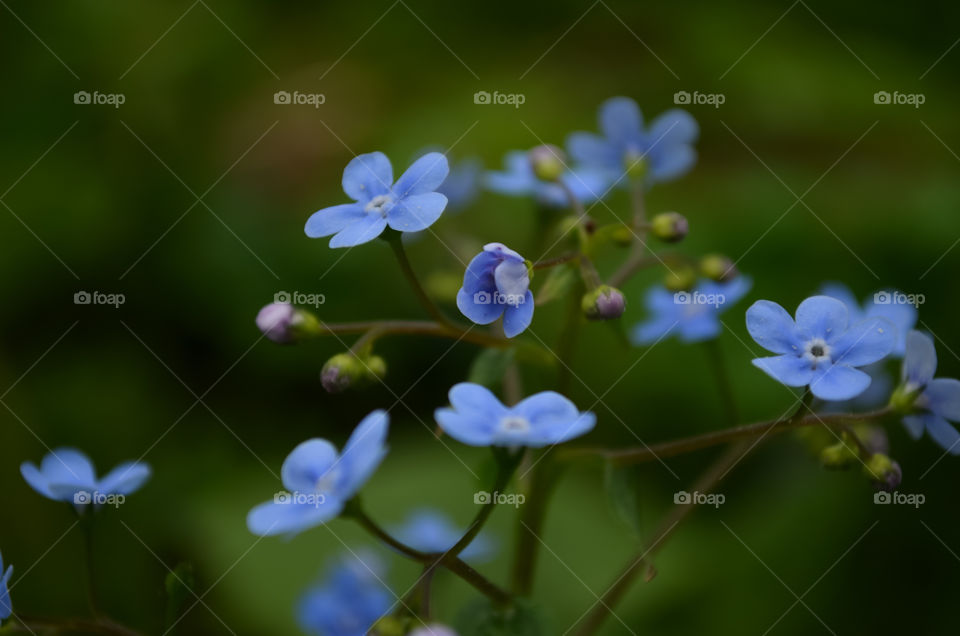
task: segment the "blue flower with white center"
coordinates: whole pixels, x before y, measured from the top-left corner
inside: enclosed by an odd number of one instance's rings
[[[30,462],[21,463],[20,471],[25,480],[36,492],[52,500],[71,503],[80,508],[92,503],[96,506],[104,502],[108,497],[124,496],[132,494],[141,488],[151,475],[151,469],[147,464],[140,462],[125,462],[120,464],[101,479],[97,479],[94,465],[86,455],[77,449],[69,448],[60,448],[50,452],[43,458],[39,467]]]
[[[565,208],[571,206],[568,196],[562,187],[556,183],[538,178],[536,174],[528,152],[520,151],[510,151],[506,156],[504,162],[505,171],[489,171],[486,176],[486,185],[488,189],[503,194],[513,196],[532,196],[540,205],[556,208]],[[589,203],[603,197],[609,185],[609,180],[601,171],[585,169],[583,170],[567,171],[559,177],[580,203]]]
[[[891,353],[891,357],[902,358],[905,352],[907,334],[915,325],[918,319],[918,312],[916,306],[907,302],[910,297],[900,292],[889,290],[879,291],[866,299],[861,306],[849,288],[839,283],[826,283],[821,288],[821,294],[835,298],[845,303],[848,309],[850,322],[854,323],[866,318],[875,317],[885,318],[897,328],[897,342]]]
[[[453,547],[466,532],[457,528],[445,514],[431,509],[421,509],[411,512],[405,523],[393,533],[399,540],[417,551],[428,553],[442,553]],[[493,549],[492,542],[481,532],[458,556],[466,560],[481,560],[491,556]]]
[[[856,368],[876,362],[890,354],[896,343],[897,335],[895,326],[885,319],[876,317],[864,319],[850,326],[848,309],[842,301],[826,296],[813,296],[803,301],[797,308],[795,321],[779,304],[765,300],[757,301],[746,311],[746,323],[749,332],[756,342],[769,351],[780,355],[754,359],[753,364],[784,385],[798,387],[809,385],[810,392],[818,398],[830,401],[848,400],[862,393],[871,383],[870,376]]]
[[[2,555],[0,555],[0,620],[4,620],[8,618],[12,615],[12,603],[8,586],[14,568],[10,566],[4,571]]]
[[[916,396],[913,402],[914,412],[904,417],[903,422],[912,437],[918,439],[926,431],[940,447],[954,455],[960,454],[960,434],[950,422],[960,422],[960,381],[950,378],[934,378],[937,365],[937,357],[932,338],[918,331],[910,331],[907,335],[906,353],[902,367],[903,393]]]
[[[343,191],[356,202],[324,208],[313,214],[306,223],[305,232],[311,239],[333,235],[329,244],[330,248],[356,246],[370,241],[379,236],[387,226],[401,232],[414,232],[426,229],[438,219],[447,204],[447,198],[436,191],[449,173],[447,158],[441,153],[429,153],[414,162],[394,184],[392,164],[381,151],[356,156],[345,168],[342,181]]]
[[[738,276],[725,283],[703,280],[690,292],[671,292],[662,286],[652,287],[646,294],[645,302],[649,315],[647,321],[637,324],[632,330],[631,339],[634,344],[639,346],[652,344],[670,336],[676,336],[681,342],[692,343],[710,340],[719,336],[722,330],[720,315],[728,308],[740,300],[751,289],[752,281],[748,277]]]
[[[327,440],[315,438],[299,444],[286,458],[281,469],[281,478],[286,491],[274,494],[274,499],[254,507],[247,516],[247,525],[252,533],[262,536],[283,534],[292,536],[310,528],[326,523],[338,516],[346,504],[367,481],[386,455],[387,449],[385,444],[389,420],[386,411],[378,410],[367,415],[354,430],[341,453]]]
[[[592,412],[580,412],[569,399],[553,391],[544,391],[526,398],[512,407],[507,407],[490,391],[481,385],[470,383],[460,383],[451,388],[449,395],[451,408],[440,408],[435,411],[435,419],[445,432],[462,443],[473,446],[499,446],[511,448],[526,447],[537,448],[564,442],[582,435],[593,429],[596,419]]]
[[[383,582],[384,566],[375,556],[362,551],[358,554],[346,556],[332,567],[325,581],[307,590],[299,602],[297,612],[299,624],[306,633],[321,636],[364,636],[376,622],[393,607],[392,594]]]
[[[534,310],[533,293],[529,290],[530,274],[524,257],[500,243],[490,243],[485,245],[482,252],[472,259],[465,272],[462,286],[457,295],[457,306],[465,317],[478,324],[490,324],[502,315],[504,333],[510,339],[525,330],[531,323]]]
[[[601,135],[585,132],[574,132],[567,139],[567,151],[580,165],[604,171],[614,180],[626,185],[630,181],[621,177],[627,175],[644,175],[648,182],[663,182],[675,179],[689,171],[696,161],[697,155],[693,145],[699,134],[698,124],[689,113],[679,109],[668,110],[655,119],[645,128],[641,111],[635,101],[626,97],[614,97],[601,104],[598,118]]]

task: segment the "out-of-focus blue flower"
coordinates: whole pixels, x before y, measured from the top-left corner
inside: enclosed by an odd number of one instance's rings
[[[822,286],[821,294],[835,298],[845,303],[849,313],[849,319],[851,324],[858,322],[866,318],[875,317],[884,318],[896,326],[898,333],[896,345],[891,353],[891,357],[902,358],[905,352],[907,334],[916,324],[918,317],[917,308],[912,304],[906,302],[910,297],[900,292],[889,290],[879,291],[864,300],[862,307],[849,288],[839,283],[827,283]]]
[[[366,482],[388,452],[385,444],[389,420],[386,411],[378,410],[367,415],[354,430],[341,453],[327,440],[317,438],[301,443],[288,456],[282,465],[281,478],[286,491],[275,494],[274,499],[254,507],[247,516],[249,531],[261,536],[282,534],[293,535],[331,520],[340,514],[344,506]]]
[[[902,378],[905,385],[904,390],[908,393],[918,394],[913,405],[919,412],[904,416],[903,421],[912,438],[918,439],[925,429],[937,444],[950,453],[956,455],[960,454],[960,434],[950,422],[960,422],[960,381],[950,378],[934,378],[937,365],[937,358],[933,340],[928,336],[918,331],[910,331],[907,336],[906,353],[902,369]]]
[[[721,333],[720,315],[728,308],[740,300],[751,289],[752,280],[744,275],[725,282],[703,280],[690,292],[671,292],[662,286],[653,287],[646,293],[645,304],[649,313],[648,319],[634,327],[631,336],[632,342],[637,345],[648,345],[673,334],[682,342],[689,343],[705,341],[715,338]]]
[[[440,408],[435,411],[435,419],[447,434],[465,444],[475,446],[532,447],[536,448],[564,442],[584,434],[594,428],[596,417],[592,412],[580,412],[569,399],[553,391],[544,391],[526,398],[511,408],[501,403],[491,391],[481,385],[470,383],[460,383],[451,388],[449,395],[451,408]]]
[[[21,463],[21,473],[28,484],[38,493],[52,500],[72,503],[77,506],[85,506],[91,503],[98,504],[108,497],[119,495],[125,496],[138,491],[151,475],[151,470],[148,464],[140,462],[125,462],[120,464],[101,479],[97,479],[94,465],[85,454],[75,448],[60,448],[50,452],[43,458],[39,467],[31,462]]]
[[[523,257],[501,243],[490,243],[485,245],[483,251],[472,259],[465,272],[462,286],[457,295],[457,306],[466,317],[478,324],[490,324],[502,315],[504,333],[509,339],[527,329],[532,320],[534,309],[533,293],[529,290],[530,279],[527,265]]]
[[[448,198],[448,210],[459,211],[471,205],[479,193],[483,174],[483,161],[476,157],[468,157],[453,163],[450,168],[450,173],[443,183],[436,190]]]
[[[392,595],[382,581],[384,568],[380,560],[365,551],[353,556],[345,557],[331,568],[325,581],[307,590],[299,602],[297,612],[299,624],[306,633],[321,636],[364,636],[378,620],[392,608]]]
[[[414,162],[394,184],[392,164],[381,151],[356,156],[345,168],[342,183],[344,192],[356,202],[324,208],[313,214],[306,223],[305,232],[311,239],[333,235],[328,246],[333,248],[355,246],[377,238],[387,226],[402,232],[413,232],[426,229],[438,219],[447,204],[447,197],[436,191],[449,173],[447,158],[442,153],[429,153]]]
[[[585,132],[574,132],[567,139],[567,151],[579,164],[589,168],[605,171],[611,180],[617,180],[621,184],[629,184],[629,179],[621,178],[629,174],[643,173],[648,182],[663,182],[678,178],[690,170],[696,161],[697,155],[693,145],[699,134],[698,124],[690,114],[680,109],[668,110],[655,119],[645,128],[641,111],[635,101],[626,97],[614,97],[600,105],[598,118],[601,135]]]
[[[509,151],[506,156],[504,162],[505,171],[489,171],[486,176],[486,184],[488,189],[502,194],[514,196],[531,196],[540,204],[548,207],[561,208],[569,207],[570,203],[564,189],[556,183],[539,179],[536,175],[528,152],[520,151]],[[580,203],[589,203],[603,197],[609,185],[609,180],[602,171],[588,169],[564,172],[559,178],[570,190]]]
[[[786,386],[808,386],[813,395],[824,400],[834,401],[851,399],[864,391],[871,383],[870,376],[856,368],[876,362],[889,355],[895,345],[897,337],[896,327],[885,319],[876,317],[864,319],[850,326],[847,307],[842,301],[826,296],[813,296],[803,301],[797,308],[795,321],[779,304],[765,300],[757,301],[747,310],[746,319],[748,331],[757,343],[778,356],[753,359],[753,364]]]
[[[4,620],[8,618],[12,615],[12,603],[9,591],[9,582],[14,568],[10,566],[4,571],[2,555],[0,555],[0,620]]]
[[[453,547],[464,533],[455,526],[445,514],[431,509],[421,509],[411,512],[403,526],[397,528],[394,534],[400,541],[420,552],[429,553],[442,553]],[[481,560],[489,557],[493,550],[492,542],[481,532],[458,556],[466,560]]]

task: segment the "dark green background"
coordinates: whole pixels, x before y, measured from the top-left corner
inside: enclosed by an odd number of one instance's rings
[[[245,528],[245,513],[280,488],[274,474],[293,445],[315,435],[342,443],[351,427],[374,407],[392,408],[391,454],[364,492],[374,516],[394,523],[414,504],[436,504],[466,524],[478,484],[458,459],[479,473],[485,453],[431,436],[432,413],[478,352],[472,345],[396,337],[379,347],[391,368],[384,387],[331,397],[318,385],[319,368],[346,345],[333,339],[284,348],[258,338],[253,316],[279,290],[325,293],[324,321],[423,316],[382,243],[335,251],[302,235],[302,224],[313,210],[345,201],[339,185],[342,168],[355,153],[384,150],[398,171],[425,145],[454,146],[452,156],[479,155],[493,168],[507,150],[563,140],[572,129],[594,129],[596,105],[614,94],[635,97],[649,117],[671,106],[676,90],[725,94],[723,107],[691,106],[701,126],[700,160],[691,175],[650,193],[651,211],[681,210],[692,222],[686,252],[727,252],[756,280],[748,299],[725,315],[724,348],[745,422],[778,416],[793,395],[748,364],[760,350],[746,337],[742,311],[756,298],[774,299],[790,309],[825,280],[843,280],[863,296],[884,285],[927,296],[920,319],[938,336],[942,375],[958,375],[956,271],[960,250],[947,252],[958,236],[960,137],[956,122],[958,49],[930,68],[959,37],[956,5],[756,2],[338,2],[6,2],[2,6],[0,137],[0,217],[3,310],[0,314],[0,480],[0,551],[15,568],[14,606],[23,614],[80,615],[85,611],[80,533],[68,508],[39,498],[19,477],[18,465],[62,444],[84,448],[102,470],[144,454],[156,474],[124,507],[98,518],[98,583],[112,615],[148,633],[160,633],[164,567],[191,560],[205,604],[237,634],[294,633],[293,601],[343,545],[371,545],[350,523],[340,520],[296,538],[256,540]],[[658,578],[635,586],[616,612],[636,634],[762,634],[806,592],[770,634],[802,634],[833,633],[954,633],[960,543],[955,500],[958,460],[948,457],[925,474],[943,453],[928,438],[915,443],[892,421],[893,454],[904,469],[903,491],[926,494],[922,508],[878,507],[859,473],[825,473],[805,446],[789,435],[765,445],[722,484],[726,506],[697,511],[657,558]],[[721,406],[701,348],[663,342],[631,368],[642,351],[622,349],[604,325],[587,325],[576,352],[572,400],[585,409],[607,390],[590,443],[656,442],[722,427]],[[547,520],[536,594],[558,635],[590,607],[638,544],[603,500],[600,470],[586,466],[564,477]],[[529,202],[487,194],[460,217],[443,217],[430,235],[410,248],[418,272],[455,274],[483,241],[503,241],[533,259],[545,228]],[[655,462],[641,472],[647,532],[713,454],[707,451],[667,462],[680,481]],[[505,581],[515,512],[503,508],[492,518],[502,557],[481,570]],[[444,577],[435,606],[447,620],[473,592]],[[210,611],[199,604],[182,623],[182,633],[227,633]],[[627,325],[643,317],[641,293],[661,275],[649,271],[628,284]],[[561,306],[539,309],[531,331],[555,347]],[[121,309],[72,304],[77,290],[124,293]],[[274,105],[277,89],[325,94],[322,107]],[[121,108],[73,104],[78,89],[126,95]],[[477,90],[525,94],[521,108],[473,104]],[[873,104],[877,90],[925,94],[923,107]],[[398,595],[412,582],[417,569],[397,562],[389,579]],[[525,377],[528,392],[554,386],[554,372],[536,369]],[[620,193],[607,201],[618,217],[627,218],[628,202]],[[611,254],[599,267],[611,272],[622,255]],[[600,205],[592,212],[603,222],[615,217]],[[603,633],[628,633],[613,619]]]

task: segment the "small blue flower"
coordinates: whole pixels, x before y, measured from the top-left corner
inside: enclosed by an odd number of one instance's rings
[[[447,198],[436,190],[447,176],[449,169],[446,157],[440,153],[428,153],[413,163],[394,184],[392,164],[381,151],[356,156],[345,168],[342,183],[344,192],[356,202],[321,209],[309,218],[304,231],[311,239],[334,235],[329,244],[331,248],[356,246],[378,237],[387,226],[402,232],[413,232],[426,229],[438,219],[447,204]]]
[[[906,391],[910,393],[919,393],[913,405],[921,412],[905,416],[903,422],[911,436],[917,440],[925,429],[938,445],[950,453],[956,455],[960,454],[960,433],[948,422],[960,422],[960,381],[949,378],[934,378],[937,365],[937,358],[932,338],[918,331],[910,331],[907,336],[906,353],[902,369],[902,375]]]
[[[277,493],[272,500],[259,505],[251,510],[247,518],[248,527],[252,533],[262,536],[284,534],[292,536],[305,530],[325,523],[338,516],[346,504],[367,481],[386,455],[387,449],[385,444],[389,420],[386,411],[378,410],[367,415],[354,430],[341,453],[327,440],[317,438],[301,443],[288,456],[282,465],[281,476],[286,492]]]
[[[397,529],[394,534],[400,541],[418,551],[426,553],[442,553],[453,547],[461,538],[465,530],[460,530],[441,512],[430,509],[420,509],[410,513],[405,524]],[[492,542],[482,532],[458,555],[465,560],[481,560],[489,557],[493,550]]]
[[[904,302],[909,297],[897,291],[880,291],[865,299],[862,307],[848,287],[839,283],[826,283],[821,288],[821,294],[835,298],[845,303],[847,307],[851,324],[870,317],[876,317],[885,318],[897,327],[898,339],[890,356],[901,359],[905,353],[907,333],[916,325],[918,314],[915,305]]]
[[[690,343],[710,340],[720,335],[722,328],[719,316],[728,308],[740,300],[751,289],[752,280],[745,276],[739,276],[727,282],[721,283],[703,279],[691,292],[671,292],[662,286],[652,287],[646,294],[645,302],[650,318],[634,327],[631,336],[632,342],[637,345],[649,345],[674,334],[681,342]]]
[[[533,294],[529,289],[530,280],[528,267],[523,257],[501,243],[490,243],[485,245],[483,251],[472,259],[465,272],[462,286],[457,295],[457,306],[466,317],[478,324],[490,324],[502,315],[504,333],[510,339],[525,330],[531,323],[534,310]]]
[[[385,569],[377,558],[362,551],[360,554],[347,556],[332,567],[325,581],[307,590],[298,604],[298,621],[305,632],[319,636],[364,636],[375,623],[393,607],[392,595],[382,581]]]
[[[12,603],[8,586],[14,568],[10,566],[4,571],[2,555],[0,555],[0,620],[4,620],[8,618],[12,615]]]
[[[536,175],[528,152],[520,151],[511,151],[506,156],[504,162],[505,171],[489,171],[486,176],[487,189],[503,194],[513,196],[533,196],[538,203],[547,207],[564,208],[571,206],[568,197],[561,186],[555,183],[539,179]],[[559,178],[569,188],[580,203],[589,203],[601,198],[608,188],[609,180],[603,173],[595,170],[584,169],[575,171],[568,171]]]
[[[443,183],[437,188],[437,192],[446,196],[448,200],[448,210],[459,211],[464,209],[474,202],[480,191],[481,181],[483,174],[483,163],[478,157],[468,157],[453,163],[450,168],[450,173]]]
[[[596,418],[592,412],[580,412],[569,399],[553,391],[544,391],[526,398],[511,408],[501,403],[492,392],[480,385],[471,383],[460,383],[451,388],[449,395],[451,408],[440,408],[435,411],[435,419],[447,434],[465,444],[475,446],[531,447],[535,448],[561,443],[585,434],[594,427]]]
[[[603,136],[585,132],[574,132],[567,139],[568,152],[578,163],[593,169],[603,170],[622,184],[628,183],[628,179],[621,179],[622,174],[634,172],[638,160],[644,163],[646,177],[649,182],[663,182],[678,178],[690,170],[696,161],[696,152],[692,145],[698,137],[699,127],[691,115],[680,109],[668,110],[652,121],[649,128],[645,129],[641,111],[634,100],[624,97],[614,97],[603,103],[599,110],[599,128]]]
[[[855,368],[871,364],[886,357],[894,348],[897,336],[896,327],[885,319],[876,317],[864,319],[850,326],[847,307],[842,301],[826,296],[813,296],[803,301],[797,308],[795,321],[779,304],[765,300],[757,301],[747,310],[746,319],[748,331],[755,341],[767,350],[780,355],[754,359],[753,364],[775,379],[788,386],[808,386],[813,395],[823,400],[834,401],[851,399],[864,391],[871,383],[871,376]]]
[[[71,448],[59,448],[48,453],[42,460],[39,468],[31,462],[21,463],[21,473],[28,484],[38,493],[54,501],[68,502],[80,507],[92,503],[96,504],[102,499],[110,496],[121,495],[125,496],[138,491],[151,475],[151,469],[147,464],[140,462],[125,462],[120,464],[101,479],[97,479],[94,466],[90,459],[81,451]]]

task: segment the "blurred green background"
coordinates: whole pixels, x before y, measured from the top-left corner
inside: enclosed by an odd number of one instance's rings
[[[883,285],[925,295],[921,326],[937,334],[941,376],[959,374],[956,289],[960,150],[956,113],[960,6],[946,2],[911,6],[759,1],[662,3],[599,1],[449,3],[421,0],[354,2],[5,2],[1,8],[0,188],[4,311],[0,312],[1,551],[15,568],[14,608],[26,615],[72,616],[86,612],[80,538],[70,510],[33,494],[18,474],[20,461],[38,461],[50,446],[75,445],[88,451],[101,471],[141,455],[155,470],[154,478],[119,510],[106,510],[97,520],[98,585],[111,615],[147,633],[160,633],[166,568],[192,561],[202,599],[179,626],[184,634],[297,634],[292,605],[343,545],[373,545],[351,523],[339,520],[291,540],[253,538],[245,528],[245,512],[280,488],[273,474],[296,443],[317,435],[341,443],[361,417],[377,406],[392,411],[391,454],[365,490],[368,508],[383,523],[397,523],[413,505],[437,505],[465,525],[475,511],[472,497],[485,453],[432,437],[432,413],[479,352],[473,345],[391,337],[378,347],[391,369],[385,384],[360,393],[326,395],[317,380],[323,361],[347,346],[333,338],[288,348],[260,339],[252,318],[280,290],[325,294],[319,313],[326,321],[423,316],[382,243],[336,251],[303,236],[302,225],[313,210],[344,201],[340,173],[354,153],[384,150],[398,173],[420,149],[433,144],[498,168],[503,152],[595,128],[595,107],[614,94],[635,97],[648,118],[672,106],[675,91],[724,94],[723,106],[689,106],[701,125],[700,160],[691,175],[650,193],[649,209],[682,211],[693,229],[681,249],[691,254],[722,250],[756,281],[748,299],[727,313],[721,341],[745,422],[776,417],[794,400],[791,393],[749,365],[759,350],[745,334],[742,311],[760,297],[792,307],[826,280],[843,280],[863,298]],[[960,541],[955,494],[960,465],[927,439],[914,443],[891,422],[892,453],[905,471],[901,491],[926,494],[923,507],[877,506],[860,473],[826,473],[803,444],[790,434],[764,444],[721,484],[725,506],[698,510],[661,552],[654,581],[635,584],[616,613],[635,634],[954,633],[952,603],[960,589]],[[570,398],[585,409],[606,392],[589,444],[652,442],[722,428],[721,404],[702,349],[665,341],[648,352],[623,349],[605,325],[583,327]],[[561,634],[593,604],[639,543],[604,500],[602,471],[589,463],[563,476],[545,526],[535,597],[551,620],[547,633]],[[485,193],[467,212],[444,216],[429,235],[409,248],[418,272],[456,274],[480,244],[497,239],[533,258],[546,228],[530,202]],[[646,534],[716,452],[704,451],[640,471]],[[479,569],[506,582],[516,512],[504,507],[492,517],[501,557]],[[437,587],[436,612],[449,620],[474,592],[448,576]],[[628,284],[627,326],[644,317],[641,293],[663,273],[649,270]],[[531,330],[554,348],[560,332],[561,305],[539,309]],[[121,308],[74,305],[79,290],[125,294]],[[322,107],[276,105],[272,95],[279,90],[324,94]],[[523,106],[475,105],[477,90],[525,94]],[[879,90],[924,94],[921,107],[874,104]],[[122,93],[123,106],[74,104],[76,91]],[[395,560],[388,580],[399,595],[413,582],[418,569]],[[524,376],[527,393],[555,386],[555,371],[535,368]],[[616,214],[627,219],[628,201],[620,192],[607,201]],[[613,253],[598,263],[609,274],[624,254]],[[628,634],[621,622],[609,620],[603,634]],[[602,221],[616,220],[603,205],[592,211]]]

